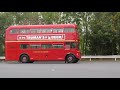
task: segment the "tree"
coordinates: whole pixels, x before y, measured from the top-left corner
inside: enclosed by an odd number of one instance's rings
[[[120,24],[119,22],[120,18],[120,13],[116,12],[95,12],[94,15],[94,19],[92,21],[90,27],[91,25],[91,31],[92,29],[90,40],[90,44],[91,54],[104,55],[111,55],[111,54],[113,55],[116,54],[114,55],[118,54],[119,48],[119,44],[118,44],[120,39],[118,34],[119,32],[119,28],[120,28],[119,24]]]

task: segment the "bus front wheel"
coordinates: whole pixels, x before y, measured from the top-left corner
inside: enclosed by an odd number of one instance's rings
[[[77,63],[78,61],[78,60],[74,55],[70,54],[68,56],[67,54],[66,61],[68,63]]]
[[[20,62],[25,63],[29,63],[30,61],[30,59],[28,55],[22,55],[20,58]]]

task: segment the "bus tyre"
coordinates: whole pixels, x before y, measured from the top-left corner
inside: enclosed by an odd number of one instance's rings
[[[74,62],[72,63],[76,63],[80,60],[76,58]]]
[[[29,56],[27,55],[22,55],[20,58],[20,62],[25,63],[29,63],[30,61]]]
[[[67,63],[77,63],[78,61],[74,55],[71,54],[67,56],[66,59]]]

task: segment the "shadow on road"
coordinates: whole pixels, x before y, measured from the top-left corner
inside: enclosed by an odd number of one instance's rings
[[[0,61],[0,63],[11,64],[78,64],[80,62],[76,63],[65,63],[65,61],[35,61],[32,63],[23,63],[16,61]]]

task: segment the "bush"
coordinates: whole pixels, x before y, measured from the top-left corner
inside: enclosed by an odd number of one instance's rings
[[[4,46],[1,44],[0,45],[0,56],[4,56],[5,54]]]

